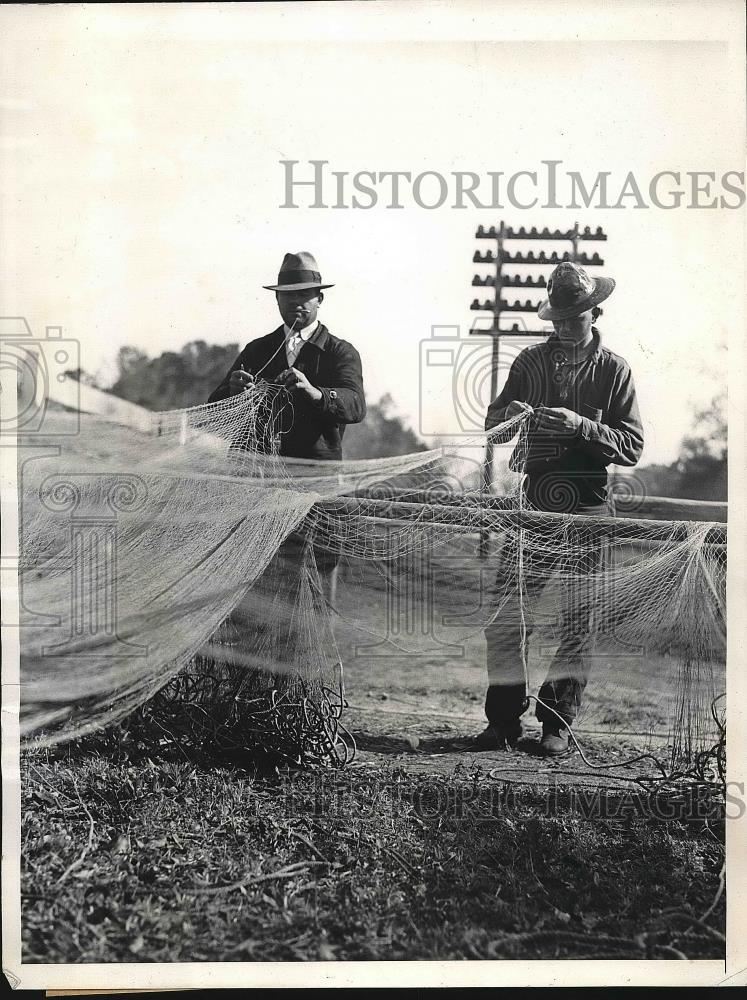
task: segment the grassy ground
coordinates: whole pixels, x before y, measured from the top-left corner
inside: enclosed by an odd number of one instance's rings
[[[708,912],[717,895],[723,854],[721,820],[661,821],[652,809],[618,798],[591,800],[596,816],[588,819],[566,789],[528,789],[491,781],[486,774],[425,776],[395,767],[354,767],[345,771],[259,777],[239,768],[144,757],[118,760],[90,754],[54,758],[38,753],[25,762],[23,792],[23,938],[25,962],[126,962],[540,958],[716,958],[723,957],[724,899]]]

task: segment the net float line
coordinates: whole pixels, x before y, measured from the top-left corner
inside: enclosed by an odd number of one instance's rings
[[[538,533],[574,525],[590,536],[618,540],[679,542],[693,538],[691,522],[669,521],[570,514],[501,507],[502,497],[495,506],[483,504],[479,507],[458,503],[458,497],[451,503],[426,504],[393,500],[375,500],[364,497],[339,497],[332,500],[318,501],[313,507],[329,515],[379,518],[471,530],[527,529]],[[725,524],[714,522],[697,522],[703,530],[703,544],[725,546],[727,539],[727,528]]]
[[[652,497],[641,495],[612,495],[620,502],[614,517],[629,520],[652,520],[662,522],[678,522],[693,521],[711,523],[727,523],[728,504],[724,502],[692,500],[663,497]],[[390,488],[387,483],[384,494],[375,487],[357,490],[351,496],[374,500],[389,499],[421,504],[434,503],[449,506],[483,507],[490,510],[516,510],[517,497],[488,494],[477,491],[451,492],[440,489],[437,485],[430,489],[404,488]]]

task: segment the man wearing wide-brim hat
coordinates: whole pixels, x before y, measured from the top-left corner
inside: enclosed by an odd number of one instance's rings
[[[509,464],[524,475],[523,490],[527,505],[543,511],[604,516],[613,513],[608,495],[608,465],[634,466],[639,460],[644,442],[632,374],[626,361],[603,345],[594,323],[600,312],[599,306],[616,288],[612,278],[592,277],[576,263],[563,262],[554,269],[547,285],[548,299],[539,307],[539,318],[552,321],[555,330],[546,341],[523,350],[513,363],[502,391],[489,407],[485,425],[487,430],[523,413],[529,422],[528,434],[521,437]],[[488,687],[485,709],[489,727],[474,741],[479,748],[492,749],[515,745],[522,734],[520,716],[527,709],[526,640],[532,631],[532,608],[552,575],[560,571],[567,587],[558,636],[559,644],[538,697],[537,716],[544,728],[539,752],[552,757],[568,750],[569,730],[577,714],[588,675],[589,622],[592,603],[588,582],[604,554],[601,545],[575,521],[569,522],[564,550],[524,531],[524,544],[513,539],[504,546],[494,595],[499,609],[494,622],[486,628]],[[523,600],[519,599],[517,588],[519,574],[523,579]]]
[[[280,454],[289,457],[323,460],[341,460],[344,426],[362,421],[366,412],[361,362],[358,352],[350,343],[333,335],[316,317],[324,298],[323,290],[334,286],[323,282],[315,259],[309,252],[286,253],[279,272],[277,282],[263,287],[274,292],[283,324],[269,334],[248,343],[241,352],[224,379],[209,397],[209,402],[215,402],[244,391],[257,379],[284,386],[292,396],[292,404],[281,408],[277,416]]]

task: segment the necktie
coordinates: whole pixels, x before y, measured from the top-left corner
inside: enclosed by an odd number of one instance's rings
[[[300,333],[294,333],[289,339],[287,349],[287,355],[289,367],[293,367],[295,363],[303,341]]]

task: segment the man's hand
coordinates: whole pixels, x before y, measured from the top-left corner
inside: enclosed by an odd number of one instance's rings
[[[505,415],[505,419],[510,419],[521,413],[532,413],[533,409],[530,405],[522,401],[514,400],[506,406]]]
[[[535,408],[535,428],[540,431],[561,435],[573,435],[581,429],[582,418],[579,414],[569,409],[560,407],[554,408],[541,406]]]
[[[278,384],[283,385],[291,391],[304,391],[309,396],[311,400],[317,402],[322,398],[322,392],[311,384],[304,373],[294,368],[289,368],[279,374],[276,380]]]
[[[522,403],[519,399],[515,399],[502,410],[503,416],[499,416],[495,411],[488,410],[488,414],[485,423],[485,431],[491,431],[495,427],[506,422],[520,413],[533,413],[532,407],[527,403]],[[495,440],[497,444],[505,444],[505,440],[496,438]],[[516,432],[514,430],[506,440],[510,441]]]
[[[254,381],[254,376],[250,373],[245,371],[242,364],[239,370],[232,371],[229,381],[229,390],[232,395],[238,394],[246,390]]]

